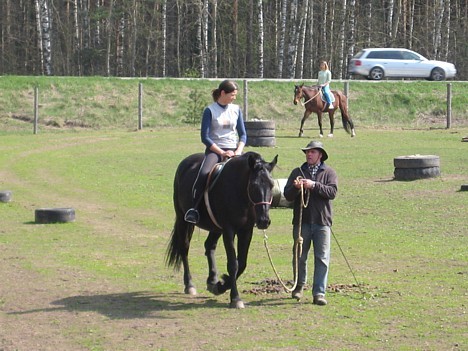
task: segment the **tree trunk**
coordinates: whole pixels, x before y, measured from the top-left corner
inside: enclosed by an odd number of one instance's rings
[[[238,69],[240,62],[238,46],[239,45],[238,30],[238,0],[234,0],[233,3],[233,24],[232,29],[233,33],[232,37],[233,37],[232,47],[234,55],[234,68],[232,74],[234,76],[239,76],[239,71]]]
[[[111,69],[110,62],[111,52],[112,34],[113,14],[114,0],[110,0],[109,9],[109,11],[106,25],[107,27],[107,41],[106,62],[106,72],[108,77],[112,76],[111,75]]]
[[[217,56],[218,52],[217,39],[217,9],[218,5],[217,0],[212,0],[212,29],[211,33],[212,37],[211,59],[212,71],[212,76],[215,78],[219,77],[218,76],[218,68],[217,70],[218,63]]]
[[[281,30],[280,35],[278,49],[278,67],[277,76],[280,78],[284,77],[283,76],[284,53],[285,42],[286,30],[287,14],[287,10],[288,0],[282,0],[281,10],[280,15]]]
[[[264,39],[263,16],[263,2],[262,0],[258,0],[257,6],[258,8],[258,25],[259,29],[258,30],[258,77],[263,79],[264,75]]]
[[[162,3],[162,15],[161,13],[162,21],[161,25],[162,27],[162,45],[161,43],[162,51],[162,77],[166,77],[167,67],[167,13],[167,0],[163,0]],[[180,72],[179,69],[178,72]],[[177,47],[178,49],[178,44]]]
[[[48,76],[52,75],[53,70],[52,63],[52,56],[51,33],[51,19],[48,5],[47,0],[35,0],[36,10],[36,15],[38,38],[38,45],[40,57],[41,69],[41,74],[44,74]]]
[[[349,7],[349,26],[348,45],[348,49],[346,65],[346,73],[348,70],[348,65],[350,60],[355,54],[355,8],[356,0],[350,0]],[[348,78],[349,80],[349,75],[347,73],[346,78]]]
[[[298,48],[299,53],[298,54],[296,70],[296,78],[303,80],[304,70],[305,44],[306,33],[308,16],[309,2],[308,0],[304,0],[301,7],[303,9],[301,18],[300,23],[300,42]]]
[[[341,25],[340,23],[339,36],[339,41],[338,64],[338,68],[336,73],[336,77],[341,78],[343,78],[345,73],[344,68],[344,58],[345,36],[345,29],[347,14],[347,0],[342,0],[342,13],[340,19]]]

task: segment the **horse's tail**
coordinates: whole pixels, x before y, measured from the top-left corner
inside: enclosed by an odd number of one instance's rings
[[[167,248],[166,253],[166,265],[175,267],[173,269],[179,270],[184,257],[188,256],[188,251],[194,228],[194,225],[186,222],[179,216],[177,216],[171,235],[170,241]]]
[[[174,226],[171,234],[170,241],[166,250],[166,266],[173,266],[175,270],[179,270],[182,262],[188,255],[190,243],[194,229],[194,225],[185,221],[184,218],[184,213],[178,202],[179,201],[178,197],[180,194],[180,187],[179,182],[180,178],[181,166],[180,164],[175,176],[173,198],[176,216]]]
[[[352,130],[353,128],[354,130],[354,125],[349,115],[347,97],[341,92],[339,92],[340,105],[340,109],[341,113],[343,127],[345,131],[349,134],[351,134]]]

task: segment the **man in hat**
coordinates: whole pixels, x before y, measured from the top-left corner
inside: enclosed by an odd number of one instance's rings
[[[294,201],[293,220],[293,237],[295,243],[301,236],[303,241],[302,248],[302,253],[298,260],[297,275],[297,286],[291,296],[299,300],[302,296],[304,286],[307,280],[307,260],[311,246],[313,246],[314,260],[314,268],[312,292],[314,304],[326,306],[327,302],[325,298],[330,260],[330,252],[332,216],[332,206],[331,201],[335,198],[337,191],[337,176],[335,171],[323,162],[329,158],[321,142],[312,141],[302,150],[305,154],[307,160],[299,167],[294,169],[291,173],[284,188],[284,195],[287,200]],[[296,275],[296,260],[293,256],[293,270]]]

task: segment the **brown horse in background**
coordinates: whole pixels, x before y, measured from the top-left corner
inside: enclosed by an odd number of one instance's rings
[[[356,134],[354,129],[354,125],[348,113],[348,108],[347,97],[340,91],[333,90],[332,93],[334,96],[335,101],[333,103],[335,109],[329,109],[327,103],[322,100],[322,92],[320,86],[307,86],[301,85],[295,85],[294,98],[294,103],[296,106],[299,101],[305,107],[305,111],[302,119],[299,133],[299,137],[301,137],[303,133],[303,124],[313,111],[317,114],[320,131],[320,137],[323,137],[322,120],[322,113],[328,112],[330,123],[330,132],[327,137],[333,137],[334,127],[334,114],[337,109],[340,109],[344,130],[352,136],[353,138]],[[305,102],[303,104],[300,100],[304,98]]]

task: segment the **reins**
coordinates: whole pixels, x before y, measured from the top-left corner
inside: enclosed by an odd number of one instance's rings
[[[296,239],[294,243],[294,251],[295,269],[294,274],[295,278],[293,287],[289,289],[280,277],[274,265],[267,243],[268,237],[266,234],[266,230],[263,230],[264,236],[264,245],[266,249],[268,257],[269,257],[270,263],[277,278],[284,289],[288,293],[293,291],[296,289],[298,281],[298,274],[299,258],[302,254],[302,250],[303,240],[301,232],[302,232],[302,218],[303,208],[307,207],[309,202],[310,196],[310,192],[304,189],[302,182],[301,185],[301,204],[300,209],[298,237]],[[303,178],[299,176],[295,179],[300,180]]]
[[[321,90],[318,90],[317,94],[315,95],[311,98],[303,103],[301,100],[301,105],[304,106],[309,102],[316,98],[317,96],[321,94]],[[304,98],[304,94],[302,90],[301,92]]]

